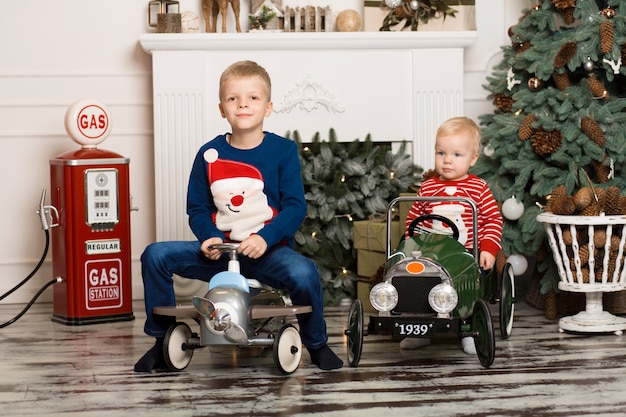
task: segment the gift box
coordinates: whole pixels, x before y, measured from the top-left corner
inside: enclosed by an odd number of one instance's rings
[[[357,298],[362,302],[363,311],[367,313],[372,313],[376,312],[376,311],[371,304],[369,297],[371,286],[369,278],[363,277],[358,277],[357,284]]]
[[[368,277],[368,278],[377,273],[378,270],[382,265],[383,267],[386,260],[384,252],[374,251],[359,249],[357,252],[357,276]]]
[[[353,242],[354,248],[371,251],[386,252],[386,240],[387,238],[386,221],[367,221],[357,221],[353,223]],[[401,235],[400,228],[400,223],[397,221],[392,221],[391,223],[392,231],[391,229],[392,248],[396,246],[399,241]]]
[[[403,201],[398,204],[398,219],[403,229],[402,232],[404,232],[406,221],[407,216],[410,209],[413,203],[414,202],[408,201]],[[400,193],[399,196],[402,197],[415,197],[417,193]]]

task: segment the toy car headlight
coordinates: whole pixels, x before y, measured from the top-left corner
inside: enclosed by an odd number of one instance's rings
[[[396,289],[393,285],[389,283],[383,282],[375,285],[371,290],[369,294],[369,298],[372,305],[376,310],[385,312],[390,311],[397,305],[398,299],[398,293]]]
[[[448,282],[444,282],[433,287],[429,293],[428,300],[431,307],[438,313],[447,314],[455,308],[458,302],[458,295],[455,289]]]

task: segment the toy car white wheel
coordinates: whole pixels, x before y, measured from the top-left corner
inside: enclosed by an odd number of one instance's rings
[[[193,348],[186,347],[192,334],[191,330],[188,325],[182,322],[177,322],[168,329],[164,338],[163,351],[164,349],[164,357],[167,365],[170,370],[177,371],[183,370],[187,367],[191,360],[194,352]]]
[[[273,358],[277,367],[282,374],[291,374],[298,368],[302,354],[302,343],[299,331],[292,325],[289,324],[282,327],[278,332],[274,341],[273,348]]]
[[[484,300],[481,299],[476,302],[472,315],[471,330],[474,335],[474,340],[477,353],[480,363],[486,368],[490,367],[495,358],[495,337],[491,315],[488,307]]]
[[[349,311],[348,322],[348,326],[345,332],[347,339],[347,355],[350,366],[354,367],[358,366],[362,351],[364,331],[363,328],[363,310],[361,300],[355,299],[352,304]]]
[[[501,335],[505,340],[509,337],[512,331],[514,317],[515,299],[515,276],[512,265],[507,262],[503,269],[500,285],[500,303],[499,307],[500,323],[500,329]]]

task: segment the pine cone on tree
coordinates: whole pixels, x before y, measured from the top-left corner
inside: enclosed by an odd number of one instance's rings
[[[573,24],[575,22],[574,11],[575,11],[575,7],[570,7],[560,10],[561,15],[565,23],[569,25]]]
[[[531,144],[533,149],[537,154],[542,156],[549,155],[557,151],[560,147],[562,143],[562,134],[558,131],[553,131],[547,132],[542,129],[535,131],[532,135]]]
[[[513,99],[510,97],[506,96],[503,94],[494,94],[493,102],[496,107],[497,108],[502,112],[511,112],[513,103]]]
[[[589,87],[592,93],[596,98],[600,98],[605,99],[609,97],[609,94],[606,88],[602,82],[593,76],[588,76]]]
[[[521,41],[523,42],[514,42],[513,44],[514,50],[515,48],[516,53],[522,53],[529,49],[533,45],[529,42],[525,42]]]
[[[611,20],[606,20],[601,23],[599,31],[600,37],[600,44],[602,53],[606,54],[610,52],[612,48],[614,39],[614,28],[613,24]]]
[[[555,71],[552,74],[552,78],[557,88],[561,91],[565,91],[571,84],[568,73],[566,71],[562,74]]]
[[[553,5],[557,8],[557,9],[562,10],[575,7],[576,1],[577,0],[552,0]]]
[[[581,129],[586,136],[600,147],[604,147],[606,143],[605,137],[604,133],[597,123],[591,118],[586,116],[581,118]]]
[[[610,168],[610,167],[604,165],[602,162],[594,161],[593,164],[595,171],[596,175],[596,181],[599,183],[605,183],[609,180]]]
[[[437,175],[435,170],[434,169],[430,169],[426,171],[425,171],[422,176],[422,181],[425,181]]]
[[[524,141],[530,138],[534,130],[532,124],[537,121],[536,117],[532,114],[528,114],[521,122],[518,131],[518,136],[520,140]]]
[[[577,47],[576,43],[572,42],[567,42],[562,46],[557,54],[554,59],[554,65],[557,69],[563,67],[572,59],[576,52]]]

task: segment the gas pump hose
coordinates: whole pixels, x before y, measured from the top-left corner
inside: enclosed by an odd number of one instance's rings
[[[36,266],[30,274],[14,287],[4,294],[0,296],[0,301],[13,293],[31,279],[41,267],[48,253],[50,240],[49,231],[46,227],[44,230],[45,236],[45,248],[40,260]],[[0,324],[0,328],[6,327],[15,322],[24,315],[37,299],[49,286],[62,281],[61,278],[55,278],[44,285],[35,295],[19,314],[7,322]]]

